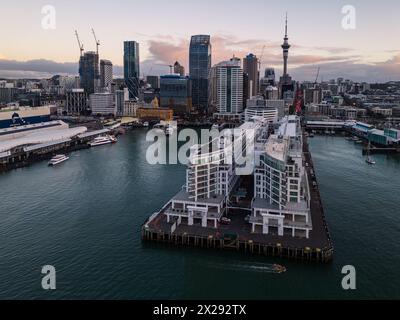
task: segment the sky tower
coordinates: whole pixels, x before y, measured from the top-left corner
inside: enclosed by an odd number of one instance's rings
[[[284,66],[283,77],[286,78],[287,76],[287,66],[289,51],[290,47],[291,47],[288,41],[289,40],[288,38],[287,25],[288,27],[287,12],[286,14],[285,29],[285,33],[284,42],[282,45],[283,52]]]

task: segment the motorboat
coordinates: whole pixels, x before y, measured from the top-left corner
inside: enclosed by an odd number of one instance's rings
[[[116,137],[111,135],[106,135],[108,136],[103,136],[97,137],[92,141],[89,144],[91,147],[103,145],[107,144],[116,143],[117,141]]]
[[[55,155],[48,163],[49,166],[54,166],[66,161],[70,158],[65,155],[61,154],[57,155]]]

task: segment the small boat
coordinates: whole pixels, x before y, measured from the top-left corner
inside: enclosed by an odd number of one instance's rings
[[[70,158],[65,155],[61,154],[59,155],[57,155],[52,158],[48,163],[49,166],[54,166],[66,161]]]
[[[310,133],[309,136],[310,138],[314,138],[315,136],[315,134],[314,133]]]
[[[149,122],[144,122],[143,125],[143,127],[149,127]]]
[[[273,267],[274,271],[276,271],[278,273],[283,273],[287,271],[286,267],[283,266],[278,264],[274,264]]]
[[[106,135],[108,136],[103,136],[97,137],[91,142],[89,144],[91,147],[96,146],[104,145],[107,144],[116,143],[117,141],[116,137],[111,135]]]

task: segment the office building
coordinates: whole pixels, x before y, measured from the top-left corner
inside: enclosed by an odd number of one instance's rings
[[[140,81],[140,63],[139,48],[139,44],[135,41],[124,41],[124,80],[129,92],[129,99],[138,99],[139,95]]]
[[[99,58],[98,53],[89,51],[84,53],[80,58],[79,65],[80,85],[85,91],[89,95],[98,91],[100,84]]]
[[[248,54],[243,60],[243,72],[247,74],[248,76],[248,89],[250,97],[256,96],[259,92],[259,61],[257,57],[253,54]]]
[[[115,97],[116,115],[119,116],[124,116],[125,112],[124,107],[125,109],[125,102],[129,100],[129,92],[127,88],[122,89],[124,90],[116,90],[115,93]]]
[[[95,93],[90,95],[90,107],[93,115],[116,115],[116,109],[114,101],[114,95],[110,93]]]
[[[160,77],[160,106],[163,108],[168,108],[173,110],[175,115],[184,115],[190,113],[192,110],[192,88],[190,79],[188,77],[184,77],[176,74],[174,75],[166,75]]]
[[[64,109],[68,115],[78,115],[82,114],[87,111],[88,103],[87,99],[87,95],[84,89],[70,89],[72,90],[67,90],[66,94],[65,107]]]
[[[100,60],[100,87],[103,88],[107,88],[111,89],[110,86],[113,80],[113,65],[111,61],[107,60]]]
[[[233,59],[229,61],[222,62],[216,65],[217,75],[217,108],[219,114],[237,114],[243,112],[243,71],[240,65],[240,60]]]
[[[155,90],[160,89],[160,80],[159,76],[150,76],[152,75],[146,77],[146,79],[147,84],[149,84],[153,90],[154,88]]]
[[[185,76],[185,68],[181,65],[180,64],[177,60],[174,65],[174,73],[179,75],[183,77]]]
[[[209,35],[196,35],[191,38],[189,53],[189,68],[190,78],[192,82],[192,95],[193,107],[200,112],[207,112],[209,101],[209,81],[211,66],[211,43]]]

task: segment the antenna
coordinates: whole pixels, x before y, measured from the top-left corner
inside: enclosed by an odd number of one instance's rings
[[[100,41],[98,41],[94,30],[93,28],[91,29],[96,43],[96,52],[98,55],[99,51]]]
[[[77,39],[80,51],[80,56],[82,56],[83,55],[84,47],[82,43],[80,41],[79,36],[77,31],[75,29],[75,34]]]
[[[285,37],[287,37],[288,33],[288,15],[286,11],[286,15],[285,30]]]

